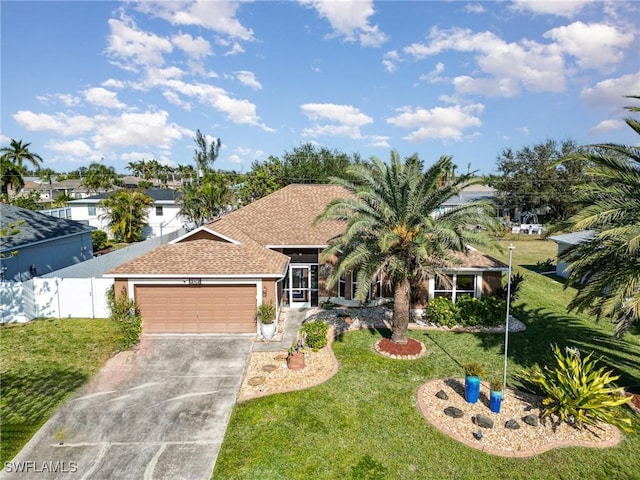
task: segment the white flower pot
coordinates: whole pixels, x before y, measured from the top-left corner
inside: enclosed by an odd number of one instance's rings
[[[275,334],[276,330],[276,326],[277,326],[275,322],[274,322],[270,324],[266,324],[260,323],[260,331],[261,335],[264,339],[269,340],[273,338]]]

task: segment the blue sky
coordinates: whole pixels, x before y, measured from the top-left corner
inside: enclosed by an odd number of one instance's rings
[[[5,146],[11,137],[31,143],[31,149],[45,158],[43,166],[64,172],[100,160],[124,173],[127,162],[153,158],[172,165],[193,163],[195,129],[223,141],[216,167],[248,172],[253,161],[281,155],[306,141],[343,152],[388,159],[391,148],[404,157],[416,153],[429,164],[442,155],[452,155],[461,170],[495,171],[495,159],[505,147],[517,149],[550,139],[572,139],[582,144],[607,142],[636,143],[638,138],[624,123],[626,95],[640,95],[639,3],[621,0],[605,1],[383,2],[336,0],[230,2],[206,0],[121,1],[117,2],[87,1],[1,1],[2,110],[0,139]]]

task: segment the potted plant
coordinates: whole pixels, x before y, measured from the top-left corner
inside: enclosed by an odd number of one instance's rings
[[[267,302],[269,303],[263,302],[256,308],[256,317],[259,323],[260,329],[260,335],[265,339],[269,340],[274,337],[277,326],[275,322],[276,310],[275,306],[272,301]]]
[[[292,345],[289,349],[287,359],[287,365],[289,369],[294,370],[298,370],[303,369],[305,365],[304,358],[304,350],[305,344],[306,334],[302,334],[294,341]]]
[[[475,362],[463,364],[465,375],[465,398],[468,403],[476,403],[479,397],[480,385],[480,377],[485,373],[484,367],[482,364]]]
[[[500,413],[501,406],[503,395],[503,384],[502,380],[495,378],[490,381],[490,408],[491,412],[496,413]]]

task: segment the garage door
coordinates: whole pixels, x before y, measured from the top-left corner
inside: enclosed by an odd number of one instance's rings
[[[256,301],[256,285],[220,286],[199,285],[195,286],[174,286],[140,285],[135,287],[135,297],[140,309],[143,321],[143,329],[145,333],[252,333],[256,331],[255,315]]]

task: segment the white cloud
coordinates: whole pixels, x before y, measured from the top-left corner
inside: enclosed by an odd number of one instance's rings
[[[172,52],[173,46],[169,40],[161,37],[153,33],[143,31],[138,28],[132,20],[122,15],[122,20],[114,19],[109,19],[108,23],[111,32],[108,37],[107,54],[113,58],[122,60],[126,62],[131,62],[134,64],[116,62],[117,65],[125,69],[132,70],[136,70],[136,66],[160,66],[164,64],[164,59],[163,55]]]
[[[397,51],[395,50],[386,52],[383,56],[382,63],[386,70],[391,73],[397,69],[397,64],[402,61]]]
[[[209,105],[226,114],[231,121],[237,124],[247,124],[257,126],[265,131],[270,132],[274,131],[273,129],[260,122],[260,118],[256,112],[256,105],[245,99],[237,99],[232,97],[223,89],[214,85],[199,83],[188,83],[175,79],[157,80],[152,86],[162,87],[166,91],[170,91],[174,93],[173,99],[175,99],[177,94],[197,99],[202,104]]]
[[[35,113],[31,111],[20,110],[13,115],[14,120],[29,131],[51,131],[64,136],[68,136],[82,134],[91,131],[95,125],[93,118],[82,115],[68,115],[64,113],[49,114],[39,113]]]
[[[387,148],[390,148],[390,145],[388,141],[390,137],[388,136],[376,135],[373,135],[369,136],[370,141],[367,145],[367,146]]]
[[[237,71],[235,73],[236,77],[240,83],[255,90],[261,90],[262,86],[259,81],[255,77],[255,73],[248,71]]]
[[[387,119],[388,123],[402,128],[413,129],[411,133],[403,138],[411,142],[419,142],[428,139],[445,139],[462,140],[465,130],[483,125],[478,115],[484,111],[484,104],[472,104],[447,107],[436,107],[429,110],[419,107],[404,107],[397,109],[398,115]]]
[[[474,33],[470,30],[458,28],[446,31],[434,28],[430,31],[428,44],[414,43],[404,48],[404,52],[419,60],[449,50],[462,52],[477,53],[476,61],[483,72],[490,76],[477,78],[462,76],[454,80],[454,85],[464,93],[483,93],[489,95],[514,96],[522,87],[535,92],[548,91],[557,92],[565,90],[564,62],[559,48],[556,44],[544,45],[524,39],[521,43],[507,43],[491,32]]]
[[[46,144],[46,147],[58,153],[79,157],[94,157],[98,155],[96,154],[89,145],[82,140],[76,139],[77,140],[65,141],[51,141]]]
[[[242,45],[237,42],[234,42],[231,49],[228,50],[222,55],[227,56],[233,56],[238,54],[245,53],[245,49],[242,46]]]
[[[69,94],[48,94],[46,95],[36,96],[36,99],[42,103],[48,105],[52,103],[57,101],[68,107],[76,106],[80,104],[81,100],[79,97]]]
[[[190,112],[193,106],[188,102],[183,101],[175,92],[171,91],[165,91],[161,94],[166,98],[166,100],[170,103],[181,107]]]
[[[87,88],[83,93],[86,101],[91,104],[101,107],[122,109],[126,107],[126,105],[118,100],[116,93],[100,87]]]
[[[599,82],[593,87],[584,88],[581,92],[581,96],[587,105],[594,107],[602,107],[616,110],[631,104],[629,99],[625,97],[628,95],[640,95],[640,72],[638,73],[630,74],[617,78],[612,78]]]
[[[182,138],[188,131],[175,124],[168,124],[168,113],[164,111],[148,112],[138,113],[124,113],[119,116],[102,118],[99,126],[92,137],[96,147],[101,150],[108,150],[115,147],[142,146],[151,145],[160,148],[170,148],[173,142]]]
[[[517,130],[524,134],[524,135],[528,136],[530,132],[528,127],[526,126],[524,126],[517,129]]]
[[[120,89],[125,87],[125,83],[121,81],[116,79],[111,78],[101,83],[101,86],[111,88],[115,88]]]
[[[469,3],[465,5],[465,12],[468,13],[473,13],[477,14],[484,13],[485,11],[484,7],[479,3]]]
[[[365,125],[373,122],[372,118],[364,114],[354,107],[347,105],[325,104],[302,104],[300,107],[304,115],[313,121],[327,121],[331,124],[317,125],[303,130],[303,135],[311,137],[326,136],[345,136],[356,139],[361,137],[360,128]]]
[[[11,138],[1,133],[0,134],[0,142],[2,143],[6,143],[10,142]]]
[[[188,34],[182,33],[173,36],[171,40],[174,45],[175,45],[183,51],[190,57],[194,59],[201,59],[206,56],[211,55],[212,52],[210,43],[202,37],[195,38]]]
[[[595,135],[607,132],[613,130],[622,128],[626,126],[626,124],[624,121],[617,119],[610,119],[599,122],[599,124],[589,130],[589,135]]]
[[[438,62],[435,67],[431,72],[419,76],[419,80],[428,82],[432,84],[443,82],[445,79],[441,77],[441,73],[444,72],[445,68],[444,64],[442,62]]]
[[[246,41],[252,41],[254,37],[252,30],[242,25],[236,17],[237,10],[242,2],[218,0],[214,1],[208,0],[191,0],[169,1],[161,0],[157,1],[151,0],[136,2],[136,7],[139,11],[153,15],[164,19],[175,25],[189,25],[198,26],[235,38]]]
[[[593,3],[594,0],[573,0],[569,1],[547,0],[514,0],[512,8],[519,11],[537,14],[546,14],[571,18],[581,12],[588,4]]]
[[[335,32],[329,37],[336,37],[340,36],[351,42],[357,41],[363,46],[367,46],[378,47],[388,40],[387,35],[380,31],[378,26],[369,24],[369,18],[375,14],[375,11],[372,0],[343,0],[339,1],[331,0],[298,0],[301,4],[315,9],[321,18],[326,18]]]
[[[577,58],[580,66],[584,68],[602,68],[614,63],[618,63],[624,59],[623,49],[631,45],[635,36],[631,33],[625,33],[613,26],[598,23],[588,24],[578,21],[566,26],[555,28],[547,32],[542,36],[555,40],[563,51]]]

